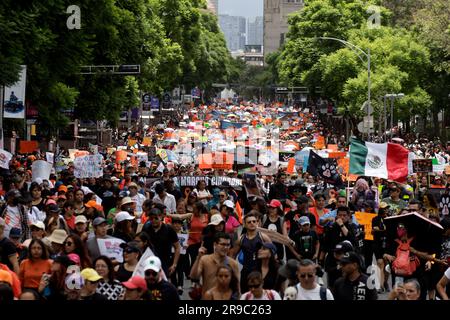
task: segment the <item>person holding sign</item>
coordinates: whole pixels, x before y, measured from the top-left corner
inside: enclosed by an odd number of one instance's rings
[[[107,233],[108,227],[107,222],[104,218],[100,217],[96,217],[98,218],[95,218],[92,224],[93,224],[94,230],[94,237],[91,238],[87,240],[87,246],[89,254],[91,259],[94,260],[100,256],[101,254],[98,243],[97,239],[114,239],[118,240],[117,238],[107,235]]]

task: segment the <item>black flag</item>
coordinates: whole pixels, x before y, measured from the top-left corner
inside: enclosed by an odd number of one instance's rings
[[[336,159],[332,158],[327,158],[325,159],[321,157],[316,153],[311,150],[309,155],[307,172],[314,176],[318,176],[324,180],[327,183],[338,186],[342,185],[342,180],[340,175],[338,171],[338,167]]]

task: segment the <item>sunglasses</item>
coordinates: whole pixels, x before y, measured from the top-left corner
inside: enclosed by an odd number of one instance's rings
[[[151,270],[147,270],[146,272],[145,270],[145,276],[149,277],[151,276],[155,277],[159,274],[156,272]]]
[[[127,253],[136,253],[136,250],[135,250],[131,248],[127,248],[122,252]]]
[[[257,220],[248,220],[247,223],[249,224],[253,223],[257,223]]]
[[[315,277],[315,274],[311,274],[303,273],[301,275],[300,273],[300,278],[304,279],[305,278],[311,278]]]
[[[250,289],[255,288],[255,289],[260,287],[262,285],[260,284],[249,284],[248,287]]]

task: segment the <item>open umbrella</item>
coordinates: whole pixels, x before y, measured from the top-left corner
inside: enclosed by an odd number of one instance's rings
[[[412,245],[415,249],[423,251],[433,252],[437,252],[439,249],[442,236],[443,228],[441,225],[427,218],[416,212],[411,212],[406,214],[388,217],[384,219],[388,239],[392,240],[397,238],[396,234],[398,225],[402,224],[406,227],[409,237],[415,237]]]

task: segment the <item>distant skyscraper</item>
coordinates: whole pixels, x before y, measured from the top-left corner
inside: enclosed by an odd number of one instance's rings
[[[287,18],[289,14],[302,9],[304,5],[303,0],[264,0],[264,56],[275,51],[285,42],[286,35],[288,31],[288,23]]]
[[[231,52],[240,50],[244,50],[246,42],[246,19],[243,17],[234,16],[226,15],[219,15],[219,24],[223,33],[224,33],[228,48]]]
[[[207,5],[208,5],[208,9],[214,13],[216,15],[218,15],[219,4],[219,0],[208,0]]]
[[[263,17],[256,17],[254,21],[252,23],[249,19],[248,21],[247,36],[247,45],[263,45],[263,31],[264,33],[263,26],[263,21],[264,23]]]

